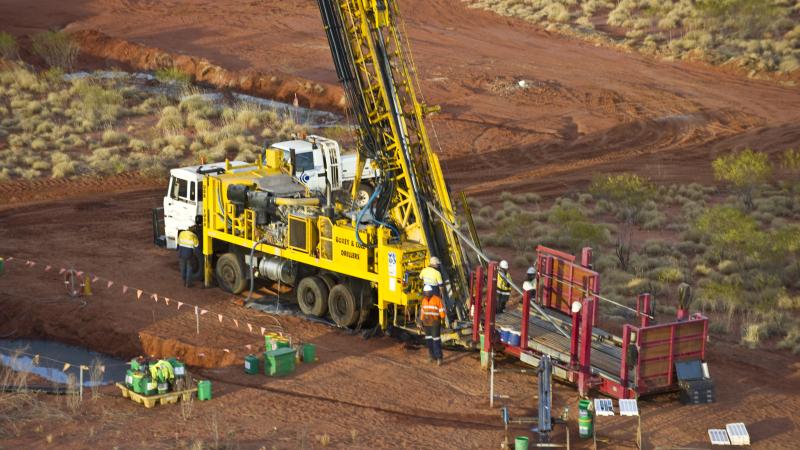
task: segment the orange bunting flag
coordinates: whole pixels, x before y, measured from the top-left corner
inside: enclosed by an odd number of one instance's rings
[[[7,261],[11,261],[15,258],[13,257],[9,257],[8,256]]]
[[[92,281],[92,283],[94,283],[98,281],[99,277],[100,276],[95,276],[97,275],[93,276]]]
[[[265,327],[261,327],[260,330],[261,330],[261,334],[263,335],[267,334],[264,332],[266,331]]]
[[[137,300],[139,300],[141,298],[143,291],[137,289]]]
[[[127,285],[126,287],[125,284],[122,289],[122,293],[123,295],[127,293],[128,289],[129,289]]]
[[[179,301],[177,305],[177,309],[179,310],[183,304],[183,303]]]
[[[204,315],[205,314],[209,312],[206,310],[201,310],[200,313],[200,315]]]
[[[252,348],[252,345],[248,344],[244,346],[249,350],[253,349]]]
[[[64,273],[65,271],[66,273],[66,269],[65,268],[61,268],[59,272],[60,275]]]
[[[112,281],[108,281],[107,286],[107,288],[111,288],[111,286],[115,283]]]
[[[239,327],[238,321],[236,319],[232,319],[234,323],[237,328]]]
[[[230,351],[229,349],[225,348],[223,348],[223,351],[227,353],[231,352]]]
[[[64,372],[68,370],[71,366],[71,364],[67,363],[65,363],[62,369],[63,372],[64,370]]]
[[[31,267],[32,263],[30,260],[26,260],[25,265],[29,267]]]
[[[46,271],[50,271],[52,267],[53,266],[47,265],[44,270]]]
[[[152,294],[151,297],[156,302],[158,302],[158,298],[157,294]]]
[[[205,357],[205,354],[203,353],[198,353],[198,356],[201,357]]]
[[[76,276],[79,277],[80,277],[85,273],[82,271],[78,271],[77,273],[76,271]]]
[[[252,326],[249,322],[247,325],[247,326],[250,332],[252,333]]]
[[[164,298],[166,305],[169,305],[169,298],[164,297],[166,298]]]
[[[223,316],[222,314],[218,314],[218,319],[221,324],[223,320]]]

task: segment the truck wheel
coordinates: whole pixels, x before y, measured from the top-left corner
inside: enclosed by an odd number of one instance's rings
[[[330,273],[323,273],[317,276],[325,283],[328,289],[329,293],[333,288],[338,282],[338,281],[335,276]],[[326,297],[326,301],[327,303],[327,299]]]
[[[374,191],[373,186],[363,182],[359,184],[356,194],[355,202],[357,207],[361,208],[365,207],[368,202]]]
[[[248,279],[246,274],[244,261],[240,256],[232,253],[225,253],[217,261],[215,273],[218,284],[225,290],[234,294],[240,294],[247,286]]]
[[[329,291],[324,281],[319,276],[310,276],[302,279],[296,289],[297,301],[301,311],[305,314],[321,317],[326,314],[328,307],[328,295]]]
[[[330,292],[328,299],[328,306],[331,317],[337,325],[347,328],[353,325],[360,318],[360,312],[357,300],[350,287],[346,284],[337,284]]]

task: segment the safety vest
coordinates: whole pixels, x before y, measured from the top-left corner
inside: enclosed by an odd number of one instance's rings
[[[193,249],[199,247],[199,241],[195,233],[189,230],[184,230],[179,233],[178,240],[178,246],[185,247]]]
[[[172,365],[168,361],[164,360],[159,360],[157,363],[149,365],[149,370],[152,378],[162,382],[166,381],[170,381],[174,379],[174,373]]]
[[[535,277],[534,279],[529,281],[527,279],[523,284],[523,291],[529,291],[536,290],[537,286],[537,280]]]
[[[504,274],[506,278],[503,278],[502,274],[498,271],[497,278],[497,292],[502,293],[510,293],[511,288],[510,283],[512,281],[509,272]],[[508,279],[508,281],[505,280]]]
[[[423,298],[421,305],[421,317],[424,324],[429,326],[441,319],[445,319],[445,313],[440,296],[432,295],[429,297]]]
[[[436,269],[432,267],[425,267],[420,273],[420,277],[424,284],[431,286],[439,286],[443,284],[441,273]]]

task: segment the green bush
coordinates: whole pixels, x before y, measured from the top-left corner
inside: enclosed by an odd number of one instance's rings
[[[156,70],[154,74],[157,80],[163,83],[174,83],[180,85],[188,85],[191,81],[191,76],[178,68],[170,66],[171,67],[163,67]]]
[[[729,184],[737,191],[748,209],[753,209],[753,195],[755,190],[769,179],[772,173],[772,166],[766,153],[756,152],[748,148],[740,152],[718,158],[713,161],[712,165],[716,179]]]
[[[79,46],[65,31],[43,31],[32,36],[31,40],[33,52],[43,59],[49,67],[56,67],[68,71],[72,69],[79,53]]]

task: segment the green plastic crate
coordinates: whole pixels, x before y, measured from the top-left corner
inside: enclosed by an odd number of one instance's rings
[[[279,348],[275,350],[264,352],[264,371],[266,375],[273,376],[284,376],[290,374],[295,371],[296,355],[295,349],[287,348]]]

